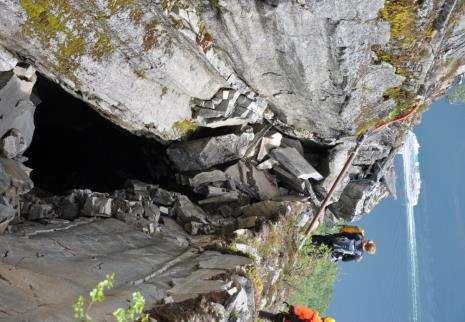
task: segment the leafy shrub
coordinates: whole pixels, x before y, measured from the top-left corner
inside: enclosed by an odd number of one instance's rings
[[[89,292],[90,299],[86,300],[83,295],[79,296],[73,306],[74,317],[79,321],[86,322],[92,322],[92,318],[88,313],[93,304],[105,301],[105,291],[111,290],[114,286],[114,281],[115,273],[107,275],[105,279],[97,284],[95,288]],[[137,321],[146,322],[150,321],[148,315],[143,313],[145,304],[145,299],[141,293],[137,291],[132,294],[132,299],[131,304],[127,309],[119,308],[113,312],[113,316],[115,316],[117,322],[132,322]]]
[[[465,84],[458,84],[449,91],[446,95],[447,100],[452,104],[457,105],[461,104],[465,104]]]
[[[332,297],[333,287],[338,275],[338,268],[337,264],[331,261],[331,251],[325,246],[316,247],[309,242],[302,248],[296,268],[292,275],[296,277],[291,283],[294,287],[294,293],[290,300],[290,303],[300,303],[316,309],[321,312],[326,312]],[[297,272],[301,269],[302,273]],[[311,268],[309,272],[308,268]]]

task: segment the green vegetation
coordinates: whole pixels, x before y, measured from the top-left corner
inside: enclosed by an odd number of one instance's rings
[[[51,40],[56,38],[60,32],[65,36],[64,40],[59,43],[55,51],[55,55],[56,61],[50,64],[56,70],[74,80],[74,72],[78,65],[78,59],[86,50],[86,44],[82,36],[72,31],[70,26],[75,25],[82,25],[80,20],[67,0],[20,0],[20,4],[25,11],[27,16],[27,20],[22,29],[24,34],[38,37],[45,46],[51,48]]]
[[[98,33],[96,42],[93,46],[91,52],[92,58],[97,61],[107,57],[112,53],[114,49],[109,38],[106,35],[102,33]]]
[[[98,24],[99,20],[108,18],[108,16],[101,12],[91,12],[83,6],[78,8],[73,7],[71,3],[67,0],[20,0],[20,4],[28,17],[22,28],[22,33],[27,36],[38,38],[44,47],[50,49],[54,55],[47,60],[48,67],[76,82],[75,71],[79,66],[81,57],[89,52],[93,58],[97,60],[110,55],[114,49],[110,38]],[[116,0],[108,4],[115,4],[121,2],[121,0]],[[87,21],[92,21],[92,24],[88,24]]]
[[[209,2],[212,7],[213,8],[219,12],[220,10],[219,0],[209,0]]]
[[[20,0],[20,4],[25,11],[28,18],[23,30],[29,33],[33,32],[37,34],[42,40],[47,42],[54,38],[59,32],[65,31],[65,15],[70,9],[67,1],[61,0],[56,1],[48,0]]]
[[[300,219],[300,214],[306,210],[301,203],[293,203],[290,209],[284,205],[268,204],[264,203],[260,209],[264,209],[268,213],[276,213],[278,217],[276,222],[269,222],[262,225],[257,234],[244,234],[236,237],[231,244],[231,252],[237,251],[236,244],[244,244],[254,249],[260,258],[250,257],[256,261],[252,266],[247,268],[246,273],[254,286],[256,303],[261,303],[263,299],[267,301],[285,301],[310,305],[322,311],[326,309],[331,299],[332,291],[337,274],[337,265],[331,262],[329,252],[326,248],[317,248],[309,244],[299,251],[298,246],[300,242],[301,234],[300,229],[297,223]],[[334,233],[339,227],[333,226],[321,225],[315,233],[320,234]],[[283,268],[277,276],[276,267]],[[288,208],[286,216],[278,215],[286,212]]]
[[[459,84],[455,86],[446,94],[446,99],[452,104],[457,105],[461,104],[465,104],[465,84]]]
[[[133,5],[135,1],[133,0],[109,0],[107,6],[107,7],[110,11],[112,14],[124,8],[125,8],[129,7]]]
[[[403,47],[410,47],[415,40],[417,36],[415,32],[416,14],[417,14],[418,6],[417,1],[411,0],[388,0],[380,11],[380,17],[385,20],[390,22],[391,28],[390,26],[391,37],[399,41]]]
[[[86,301],[83,295],[78,297],[73,307],[74,316],[78,321],[91,322],[92,318],[89,314],[91,308],[93,304],[105,301],[105,292],[112,289],[114,286],[114,281],[115,273],[107,275],[105,279],[97,284],[95,288],[89,292],[90,300]],[[119,308],[112,313],[117,322],[132,322],[136,321],[145,322],[149,322],[149,315],[143,313],[145,304],[145,299],[140,292],[133,292],[131,304],[127,309]],[[85,305],[87,301],[89,305]]]
[[[331,261],[330,251],[326,246],[316,247],[308,243],[301,251],[297,262],[294,266],[291,271],[286,274],[289,278],[287,282],[294,288],[293,296],[290,299],[290,303],[300,303],[316,309],[321,312],[325,312],[331,301],[333,290],[333,286],[336,281],[338,274],[338,266]]]
[[[384,94],[384,99],[393,99],[396,103],[396,107],[383,119],[378,119],[370,116],[377,113],[366,112],[362,109],[362,113],[359,118],[358,122],[359,126],[356,133],[360,134],[363,133],[380,122],[388,122],[401,115],[403,115],[415,108],[415,91],[411,86],[419,76],[416,70],[411,70],[415,63],[420,61],[427,52],[425,45],[429,43],[434,34],[434,29],[433,25],[434,17],[430,17],[426,28],[418,29],[417,24],[417,17],[419,6],[418,1],[414,0],[387,0],[384,7],[380,10],[379,15],[380,18],[389,22],[390,26],[391,40],[387,46],[374,46],[373,50],[376,54],[379,60],[386,62],[394,66],[397,74],[405,77],[404,83],[399,87],[389,89]]]
[[[258,268],[256,266],[252,266],[246,270],[247,274],[251,281],[257,294],[261,295],[264,289],[264,282],[262,278]]]
[[[179,11],[179,9],[183,9],[189,7],[189,1],[187,0],[162,0],[161,4],[164,11],[167,12],[174,11],[172,12],[178,13]]]
[[[145,299],[140,292],[134,292],[132,295],[132,303],[127,309],[119,308],[112,313],[116,318],[117,322],[131,322],[133,321],[148,322],[149,318],[148,314],[143,314],[145,303]]]
[[[387,90],[384,94],[384,99],[393,99],[396,103],[396,107],[392,110],[390,112],[388,116],[386,121],[392,120],[397,116],[406,113],[414,106],[415,100],[415,94],[406,90],[402,87],[395,87]]]
[[[184,119],[186,120],[181,120],[174,123],[173,128],[174,130],[178,131],[182,135],[186,135],[197,130],[198,129],[198,125],[194,120],[190,119]]]

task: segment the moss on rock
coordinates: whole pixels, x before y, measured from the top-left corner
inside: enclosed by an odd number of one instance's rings
[[[109,37],[103,33],[98,33],[97,35],[97,39],[93,46],[92,45],[91,53],[94,60],[100,60],[107,57],[113,52],[114,48],[114,47]]]
[[[65,0],[58,0],[54,1],[50,0],[20,0],[20,4],[27,14],[27,19],[26,23],[23,27],[23,32],[27,34],[35,33],[42,40],[47,43],[52,39],[56,37],[59,32],[64,32],[66,29],[66,22],[70,9],[69,3]]]
[[[122,9],[125,9],[134,5],[135,1],[136,0],[108,0],[107,7],[109,10],[111,14],[113,14]]]
[[[198,128],[198,124],[193,120],[189,119],[185,119],[185,120],[178,121],[173,124],[173,129],[177,131],[183,136],[196,131]]]

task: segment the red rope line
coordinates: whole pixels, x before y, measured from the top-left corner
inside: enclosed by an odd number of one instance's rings
[[[407,119],[415,114],[415,113],[418,109],[418,105],[417,105],[410,111],[404,114],[398,116],[392,120],[385,122],[381,122],[376,126],[375,127],[372,132],[378,131],[394,123],[401,122]]]

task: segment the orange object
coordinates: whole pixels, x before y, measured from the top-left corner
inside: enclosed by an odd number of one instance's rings
[[[296,304],[298,305],[291,305],[289,309],[289,313],[299,319],[300,321],[305,322],[322,322],[322,319],[317,311],[311,309],[303,305]]]
[[[358,234],[364,237],[364,230],[361,228],[357,226],[347,225],[342,225],[339,232],[342,233],[354,234]]]

